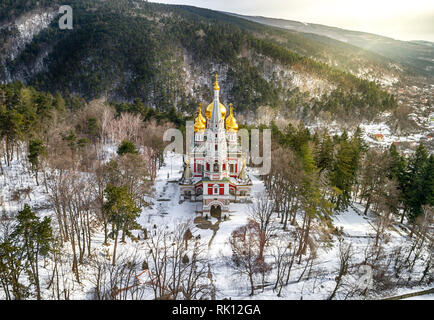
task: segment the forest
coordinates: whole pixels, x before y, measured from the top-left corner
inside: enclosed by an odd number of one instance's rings
[[[152,206],[157,193],[153,186],[165,160],[163,134],[168,128],[182,128],[186,119],[173,108],[165,113],[148,108],[139,99],[131,104],[120,102],[111,104],[100,99],[87,102],[78,96],[46,93],[19,83],[0,85],[0,172],[3,190],[1,203],[4,208],[14,203],[20,204],[12,213],[4,211],[0,219],[0,282],[3,299],[71,299],[77,290],[86,284],[90,299],[216,299],[218,284],[208,280],[217,270],[206,253],[206,246],[197,236],[193,236],[194,224],[180,222],[172,229],[152,223],[140,224],[138,218]],[[272,122],[272,171],[260,178],[269,197],[259,197],[248,205],[249,217],[246,223],[233,231],[227,240],[232,254],[223,260],[230,272],[241,276],[250,284],[243,294],[253,296],[268,286],[278,298],[291,283],[310,280],[318,281],[324,275],[315,266],[320,254],[321,244],[338,248],[339,265],[332,290],[327,293],[326,299],[365,297],[393,288],[428,285],[432,283],[432,238],[434,179],[434,159],[421,144],[408,159],[398,153],[395,146],[382,150],[367,146],[362,139],[360,129],[335,135],[319,130],[312,132],[302,125],[279,127]],[[347,214],[356,205],[365,209],[359,215],[373,218],[373,237],[362,251],[364,255],[361,262],[352,262],[354,250],[344,239],[343,231],[333,225],[333,217]],[[374,288],[362,290],[345,282],[346,275],[365,263],[374,270]],[[141,287],[131,291],[121,289],[135,285],[140,269],[153,275],[146,285],[152,290],[147,291]],[[404,241],[397,244],[390,240],[389,229],[397,224],[409,232]],[[41,207],[27,205],[36,194],[47,198]]]
[[[181,6],[168,6],[151,3],[135,4],[131,1],[91,1],[77,0],[70,3],[74,8],[74,29],[66,32],[58,29],[55,20],[48,28],[41,31],[20,53],[13,61],[7,61],[8,73],[24,75],[19,79],[40,90],[53,93],[77,94],[89,100],[105,96],[111,101],[131,103],[139,98],[147,108],[154,108],[167,112],[174,106],[178,112],[186,114],[193,112],[199,96],[207,100],[209,85],[194,85],[193,93],[186,90],[186,79],[188,75],[184,69],[185,55],[193,57],[193,72],[214,69],[223,74],[222,80],[225,88],[225,99],[234,103],[240,112],[253,113],[259,106],[271,106],[285,116],[312,122],[326,114],[333,119],[345,123],[361,118],[372,120],[380,113],[387,110],[394,110],[397,106],[394,96],[380,88],[376,83],[358,78],[343,67],[332,67],[326,63],[328,56],[318,58],[317,54],[329,50],[313,45],[310,41],[282,31],[288,41],[283,43],[274,39],[276,30],[211,11]],[[274,71],[270,78],[265,76],[264,65],[269,60],[282,69],[327,83],[332,88],[318,96],[309,91],[301,93],[281,81],[281,75]],[[45,68],[36,74],[32,73],[41,53],[49,50],[43,61]],[[302,39],[306,47],[301,49]],[[206,75],[211,84],[211,75]]]

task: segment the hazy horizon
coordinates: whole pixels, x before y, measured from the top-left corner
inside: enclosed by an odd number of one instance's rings
[[[434,42],[434,1],[424,0],[415,0],[410,2],[402,0],[386,0],[382,1],[374,0],[367,0],[363,2],[353,2],[342,0],[292,0],[288,1],[270,0],[241,0],[237,1],[221,0],[150,0],[154,2],[182,5],[188,5],[243,15],[298,21],[308,23],[320,24],[344,29],[371,33],[404,41],[415,40],[422,40]]]

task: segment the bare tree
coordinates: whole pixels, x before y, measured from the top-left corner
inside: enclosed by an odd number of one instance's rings
[[[271,266],[266,263],[260,253],[261,233],[260,228],[258,223],[252,220],[249,220],[248,224],[240,227],[233,232],[229,240],[232,252],[232,257],[230,261],[232,267],[239,273],[247,276],[250,284],[250,296],[253,296],[255,291],[254,280],[256,274],[263,274],[271,270]]]
[[[295,224],[296,215],[297,211],[300,206],[300,198],[298,195],[302,181],[302,173],[303,171],[300,163],[290,149],[285,149],[280,146],[275,146],[271,149],[273,150],[271,173],[263,177],[264,183],[271,198],[271,199],[275,200],[276,210],[280,216],[283,227],[285,230],[289,219],[291,220],[291,224]]]
[[[186,245],[186,240],[185,236],[186,232],[192,228],[191,222],[183,223],[177,225],[171,230],[166,226],[160,226],[151,231],[148,238],[145,242],[145,261],[149,271],[150,279],[149,284],[153,290],[155,299],[176,299],[181,297],[185,299],[203,299],[209,297],[213,287],[208,278],[209,268],[209,262],[206,256],[205,247],[198,238],[194,237],[190,239],[191,245]]]
[[[294,231],[290,232],[284,232],[279,234],[278,237],[273,240],[270,246],[271,255],[273,256],[276,273],[276,280],[273,289],[275,292],[277,289],[277,296],[281,296],[282,288],[286,285],[288,285],[292,267],[295,260],[297,249],[295,243],[297,243],[297,237],[298,233]]]
[[[110,140],[114,142],[119,143],[124,140],[128,140],[136,144],[140,135],[140,129],[143,125],[143,120],[139,114],[134,115],[130,113],[125,112],[120,114],[120,116],[111,120],[106,126],[106,130]]]
[[[259,228],[259,258],[263,260],[263,255],[265,247],[275,231],[276,231],[276,226],[274,225],[272,217],[275,209],[275,203],[266,196],[268,195],[263,195],[253,199],[252,203],[248,207],[250,218],[258,224]]]
[[[336,282],[335,288],[329,297],[328,300],[332,300],[335,296],[342,283],[344,277],[347,273],[350,266],[350,261],[352,254],[352,246],[351,244],[347,244],[340,240],[339,245],[339,257],[340,263],[338,271],[338,274],[335,280]]]

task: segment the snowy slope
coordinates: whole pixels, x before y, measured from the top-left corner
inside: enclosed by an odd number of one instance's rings
[[[327,299],[334,287],[339,261],[338,237],[333,234],[332,245],[326,244],[319,247],[318,256],[314,261],[312,274],[308,278],[306,274],[298,281],[305,268],[304,258],[300,264],[295,263],[292,270],[289,284],[283,290],[280,298],[272,289],[273,275],[265,282],[269,284],[263,290],[259,289],[253,297],[249,296],[247,278],[235,273],[227,262],[231,257],[231,251],[228,241],[230,234],[237,228],[245,224],[249,216],[248,204],[237,203],[230,206],[229,219],[221,222],[214,218],[210,218],[211,227],[205,229],[199,225],[192,231],[195,236],[200,235],[201,241],[208,245],[207,257],[211,259],[212,277],[217,287],[216,298],[249,299]],[[143,210],[138,221],[145,228],[151,231],[154,225],[161,226],[166,225],[170,228],[182,222],[193,221],[198,216],[195,212],[197,203],[187,202],[179,203],[179,190],[177,182],[182,173],[182,155],[168,155],[163,166],[159,170],[154,186],[154,191],[147,200],[152,204]],[[49,197],[42,186],[36,186],[34,177],[24,169],[26,162],[25,154],[21,152],[19,160],[14,160],[11,167],[4,166],[5,175],[0,175],[1,198],[2,204],[0,209],[4,215],[12,216],[27,203],[40,215],[51,215],[55,221],[54,214],[47,205]],[[375,238],[374,217],[361,215],[364,207],[355,203],[348,211],[333,217],[333,225],[338,228],[342,228],[342,239],[353,246],[355,261],[362,261],[365,247]],[[65,267],[64,272],[69,274],[69,281],[67,285],[70,289],[70,299],[90,299],[92,287],[92,270],[87,264],[80,265],[81,283],[75,281],[69,268]],[[113,251],[112,245],[103,246],[103,234],[100,229],[93,238],[92,249],[97,255],[104,256]],[[137,248],[139,255],[144,249],[143,242],[127,240],[125,244],[119,243],[118,252],[122,255],[133,255]],[[396,232],[396,228],[388,231],[390,240],[386,247],[387,252],[392,250],[394,245],[406,240],[405,234]],[[381,296],[372,296],[367,298],[379,298],[427,289],[423,286],[387,291]],[[250,169],[250,174],[253,184],[252,194],[265,194],[264,184],[259,180],[254,171]],[[25,199],[12,200],[12,190],[31,188]],[[51,262],[48,261],[41,266],[41,273],[48,284]],[[144,299],[152,299],[154,294],[150,288],[145,290]],[[114,153],[114,146],[107,146],[105,152],[109,155]],[[45,299],[52,299],[52,294],[48,291],[43,293]],[[64,251],[66,258],[71,250],[65,246]],[[271,262],[271,257],[266,255],[266,260]],[[424,297],[424,299],[432,298],[432,294]],[[416,268],[418,273],[422,270]]]

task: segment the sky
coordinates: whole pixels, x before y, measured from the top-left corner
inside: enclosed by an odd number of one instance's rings
[[[182,4],[247,15],[254,15],[328,25],[346,29],[373,33],[401,40],[426,40],[434,42],[434,0],[304,0],[183,0],[150,0],[154,2],[173,4]]]

